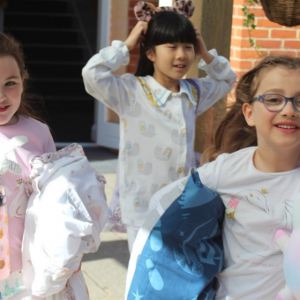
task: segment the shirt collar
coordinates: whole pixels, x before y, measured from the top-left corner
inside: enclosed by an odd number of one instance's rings
[[[173,93],[169,90],[165,88],[156,81],[152,76],[149,75],[145,77],[137,77],[142,86],[150,102],[154,105],[158,107],[162,106],[166,103],[169,98],[178,96],[181,97],[184,93],[188,99],[193,105],[197,105],[199,95],[194,85],[187,80],[179,80],[180,87],[180,91],[177,93]]]

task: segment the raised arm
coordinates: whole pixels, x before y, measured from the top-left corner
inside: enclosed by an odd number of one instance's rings
[[[196,33],[198,42],[196,49],[196,54],[201,60],[198,65],[198,68],[204,70],[207,74],[206,78],[195,79],[195,82],[198,84],[200,92],[200,97],[197,108],[196,115],[199,115],[205,111],[228,93],[233,87],[236,77],[235,73],[231,69],[229,62],[225,57],[219,56],[215,49],[208,51],[201,35],[197,28],[195,28]]]
[[[123,65],[127,65],[129,62],[129,51],[133,49],[139,45],[142,34],[146,31],[147,23],[143,22],[138,22],[128,37],[125,42],[119,41],[113,41],[111,46],[103,49],[91,58],[83,69],[82,72],[83,79],[86,91],[92,96],[100,101],[112,109],[120,115],[122,115],[128,110],[132,109],[135,104],[135,100],[134,93],[137,85],[137,81],[133,75],[127,74],[120,76],[114,75],[113,72],[119,69]]]

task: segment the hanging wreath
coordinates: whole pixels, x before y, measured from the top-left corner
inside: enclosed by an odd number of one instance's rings
[[[300,25],[300,0],[260,0],[261,4],[266,15],[269,20],[278,24],[291,27],[294,26]]]

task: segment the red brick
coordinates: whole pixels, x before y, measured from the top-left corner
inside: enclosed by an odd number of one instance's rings
[[[232,26],[243,26],[244,22],[245,22],[243,18],[239,18],[235,17],[232,19]]]
[[[269,35],[269,30],[265,29],[261,29],[257,28],[256,29],[251,31],[251,33],[250,33],[252,37],[266,37],[266,39]]]
[[[271,33],[271,37],[274,38],[296,38],[296,31],[294,30],[288,30],[284,29],[282,30],[272,30]]]
[[[276,23],[272,22],[267,19],[263,18],[264,19],[257,19],[257,26],[259,27],[263,27],[278,28],[282,27],[282,26]]]
[[[128,16],[130,18],[136,18],[135,15],[134,11],[131,9],[130,11],[129,9]]]
[[[266,39],[268,40],[256,40],[256,44],[260,45],[263,48],[280,48],[281,46],[281,40],[272,40]]]
[[[255,58],[259,57],[259,53],[258,55],[257,51],[253,50],[236,50],[235,57],[243,59],[251,58]]]
[[[242,71],[233,69],[234,72],[237,76],[237,80],[238,82],[241,78],[247,71]]]
[[[242,6],[246,5],[247,7],[248,3],[247,0],[234,0],[234,5],[244,5]]]
[[[275,51],[273,50],[269,52],[271,53],[270,54],[286,55],[293,57],[297,56],[296,55],[296,52],[294,51],[276,50]]]
[[[243,29],[236,28],[235,36],[242,37],[249,37],[249,33],[247,28],[243,27],[245,28],[241,28]]]
[[[139,59],[139,55],[138,55],[132,54],[134,55],[130,55],[130,63],[131,65],[136,64],[137,64],[137,63]]]
[[[239,60],[231,59],[230,62],[231,67],[237,69],[247,69],[247,70],[251,69],[252,65],[252,62],[250,61]]]
[[[137,23],[137,19],[129,19],[129,27],[133,28]]]
[[[137,69],[136,66],[134,66],[128,65],[127,68],[126,72],[129,73],[134,74],[135,73]]]
[[[237,6],[239,7],[235,7],[233,11],[233,16],[235,16],[244,17],[245,19],[244,12],[242,10],[243,7],[241,6]]]
[[[300,49],[300,41],[298,41],[294,40],[296,41],[284,41],[284,48]]]
[[[230,57],[235,57],[235,50],[231,48],[230,51]]]
[[[233,7],[233,16],[242,16],[243,14],[242,9],[241,11],[241,7]]]
[[[249,12],[254,14],[255,16],[255,18],[260,17],[264,17],[266,16],[264,11],[261,7],[257,6],[256,6],[252,8],[250,8]]]
[[[251,45],[249,39],[232,38],[231,38],[231,46],[239,47],[240,48],[244,48],[251,47]]]
[[[140,49],[139,51],[139,47],[134,48],[136,49],[131,50],[130,54],[133,55],[139,55]]]

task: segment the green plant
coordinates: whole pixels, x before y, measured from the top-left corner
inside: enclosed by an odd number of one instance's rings
[[[250,12],[250,10],[251,6],[252,6],[259,3],[259,0],[247,0],[247,5],[244,5],[242,9],[245,18],[244,21],[243,26],[247,27],[249,35],[249,42],[251,46],[255,49],[259,56],[261,56],[265,53],[259,49],[261,49],[261,47],[259,44],[255,44],[255,42],[251,35],[252,31],[255,30],[256,27],[255,22],[255,17],[254,13]]]

